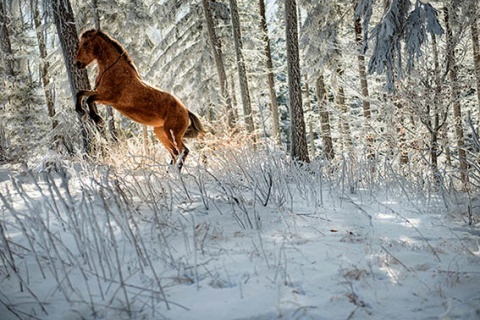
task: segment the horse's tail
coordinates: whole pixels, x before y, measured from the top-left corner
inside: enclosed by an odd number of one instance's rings
[[[184,135],[185,138],[195,138],[201,134],[203,134],[206,132],[200,120],[195,114],[190,111],[188,111],[188,115],[190,120],[190,125]]]

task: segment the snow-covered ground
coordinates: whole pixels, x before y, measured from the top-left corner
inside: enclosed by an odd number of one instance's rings
[[[1,211],[0,216],[0,319],[480,319],[480,232],[478,221],[480,208],[473,206],[474,224],[468,225],[466,196],[460,193],[422,191],[398,177],[367,182],[341,171],[334,173],[316,163],[308,172],[293,166],[279,156],[251,157],[241,152],[230,155],[226,152],[208,166],[190,164],[181,175],[175,172],[166,173],[163,166],[148,165],[122,170],[106,166],[68,166],[60,173],[49,174],[0,168]]]

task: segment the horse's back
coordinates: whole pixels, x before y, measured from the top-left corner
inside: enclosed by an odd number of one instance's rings
[[[132,84],[130,89],[126,90],[118,105],[113,105],[121,113],[135,121],[148,126],[159,127],[166,125],[179,129],[188,127],[190,122],[188,110],[178,98],[171,94],[161,90],[146,83],[140,81],[136,84]]]

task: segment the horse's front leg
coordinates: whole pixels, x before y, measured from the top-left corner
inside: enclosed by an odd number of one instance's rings
[[[98,98],[98,91],[79,90],[76,96],[76,111],[82,119],[86,113],[83,107],[82,103],[84,98],[87,97],[87,101],[86,102],[88,106],[90,118],[94,121],[97,126],[103,126],[104,122],[98,112],[94,103]]]
[[[94,104],[97,99],[98,101],[98,95],[96,92],[88,97],[86,102],[89,108],[89,114],[90,118],[94,121],[97,126],[102,127],[104,126],[104,121],[100,115],[99,114],[95,104]]]
[[[79,117],[83,118],[86,113],[82,103],[83,103],[83,99],[86,97],[90,97],[95,94],[96,94],[96,91],[82,90],[81,90],[77,92],[76,97],[76,103],[75,110],[79,116]]]

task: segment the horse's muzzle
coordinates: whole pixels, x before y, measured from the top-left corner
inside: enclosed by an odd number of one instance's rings
[[[84,69],[86,67],[85,63],[84,63],[80,61],[76,61],[75,63],[76,67],[80,69]]]

